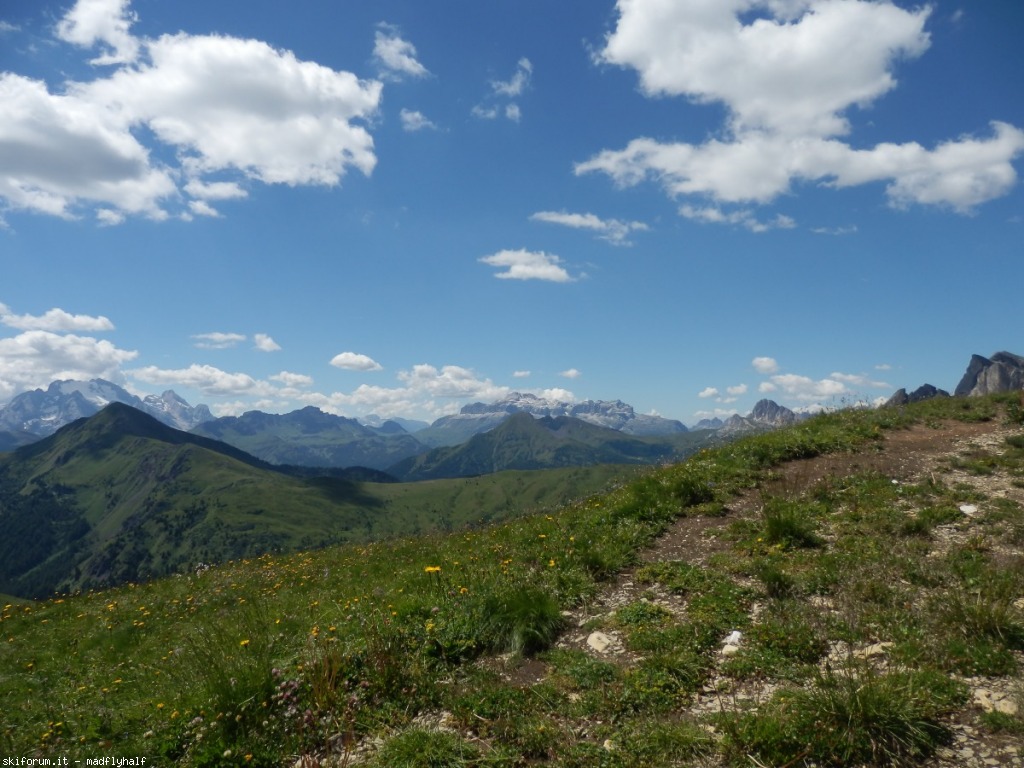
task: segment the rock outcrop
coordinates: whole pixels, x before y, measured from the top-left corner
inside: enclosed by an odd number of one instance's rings
[[[977,396],[1024,389],[1024,357],[1003,351],[986,358],[979,355],[973,355],[964,375],[954,392],[955,396]]]
[[[906,389],[902,388],[898,390],[885,402],[884,407],[896,407],[918,402],[938,397],[950,397],[949,393],[930,384],[926,383],[912,392],[908,394]]]

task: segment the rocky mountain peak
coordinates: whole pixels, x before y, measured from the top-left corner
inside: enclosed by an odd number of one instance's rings
[[[38,389],[19,394],[0,410],[0,431],[25,432],[42,437],[48,436],[77,419],[94,415],[112,402],[128,405],[152,416],[166,425],[185,431],[213,418],[206,405],[193,407],[170,389],[159,396],[151,395],[142,400],[118,385],[99,378],[88,381],[64,380],[52,382],[46,390]]]
[[[995,353],[990,359],[977,354],[973,355],[965,373],[954,392],[955,396],[977,396],[1024,389],[1024,357],[1003,351]]]

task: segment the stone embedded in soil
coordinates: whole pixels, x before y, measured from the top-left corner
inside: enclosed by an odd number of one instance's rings
[[[595,631],[587,637],[587,645],[600,654],[608,651],[615,642],[613,638],[599,631]]]

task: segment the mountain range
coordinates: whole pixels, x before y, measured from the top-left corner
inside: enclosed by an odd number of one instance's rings
[[[206,405],[191,406],[170,389],[161,395],[150,395],[140,398],[111,382],[99,378],[88,381],[65,380],[52,382],[46,390],[38,389],[19,394],[0,410],[0,430],[23,436],[45,437],[77,419],[93,415],[111,403],[122,403],[148,414],[168,426],[186,431],[214,418]]]
[[[428,427],[416,432],[416,439],[432,448],[461,444],[474,435],[490,430],[514,414],[524,413],[537,417],[569,417],[634,436],[649,436],[685,433],[688,429],[680,422],[653,415],[637,414],[633,407],[619,400],[611,401],[588,400],[577,403],[543,398],[527,393],[514,392],[491,404],[478,402],[463,406],[459,413],[438,419]]]
[[[365,426],[356,420],[326,413],[311,406],[282,415],[251,411],[237,417],[225,417],[204,422],[191,430],[196,434],[223,441],[271,463],[315,467],[340,467],[361,466],[382,470],[401,460],[424,452],[427,448],[395,421],[385,421],[378,427]]]
[[[408,458],[389,468],[387,472],[405,481],[474,476],[510,469],[526,470],[557,467],[605,464],[648,464],[681,459],[697,450],[707,440],[707,433],[676,432],[659,436],[634,436],[572,416],[536,416],[527,412],[516,412],[507,415],[496,427],[474,435],[459,445],[438,447],[418,456]]]

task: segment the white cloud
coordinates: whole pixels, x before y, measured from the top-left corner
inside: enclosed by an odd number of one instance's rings
[[[244,198],[248,196],[248,192],[235,182],[213,182],[207,183],[193,178],[185,185],[184,190],[187,194],[202,200],[224,200]]]
[[[769,357],[756,357],[752,360],[751,364],[758,373],[765,374],[769,374],[776,373],[779,368],[777,361],[773,358]]]
[[[376,163],[373,138],[360,123],[374,118],[380,102],[381,83],[299,59],[260,41],[212,35],[172,34],[153,39],[131,37],[130,26],[134,19],[125,0],[81,0],[57,27],[62,39],[83,46],[101,43],[109,48],[97,62],[116,65],[109,75],[87,82],[63,83],[61,92],[51,92],[46,83],[9,72],[0,74],[0,153],[5,159],[0,176],[0,198],[8,208],[71,218],[82,209],[94,209],[101,224],[118,224],[129,214],[165,220],[171,207],[181,205],[180,218],[214,214],[208,200],[245,197],[237,181],[223,180],[224,174],[269,184],[337,186],[350,167],[370,175]]]
[[[114,330],[114,325],[106,316],[73,315],[60,308],[50,309],[41,316],[23,315],[12,314],[7,306],[0,302],[0,323],[7,326],[21,330],[39,330],[59,332],[64,331],[99,332]]]
[[[882,363],[874,366],[875,370],[884,371],[888,371],[892,369],[891,365],[886,363]]]
[[[498,272],[495,276],[501,279],[529,280],[534,279],[555,282],[570,282],[575,279],[561,266],[559,257],[543,252],[533,252],[522,249],[516,250],[503,250],[491,255],[477,259],[482,263],[501,268],[508,268],[503,272]]]
[[[730,109],[730,126],[734,134],[759,129],[781,134],[829,136],[845,134],[849,126],[841,113],[852,105],[867,105],[897,85],[890,69],[895,60],[921,56],[931,43],[923,27],[932,10],[926,7],[908,11],[889,3],[864,2],[860,0],[809,0],[786,7],[748,0],[722,0],[712,3],[690,0],[667,3],[656,0],[619,1],[620,19],[599,58],[606,62],[636,69],[644,92],[652,96],[684,96],[701,103],[722,102]],[[757,5],[773,18],[758,18],[745,22],[740,15]]]
[[[726,391],[729,395],[734,397],[746,394],[748,388],[746,384],[742,384],[734,386],[727,387]]]
[[[155,366],[148,366],[126,372],[132,377],[151,384],[168,385],[175,385],[197,389],[206,395],[215,396],[247,395],[252,396],[266,395],[273,392],[272,387],[244,373],[230,373],[209,365],[194,364],[184,369],[161,369]]]
[[[579,378],[582,374],[582,372],[574,368],[571,368],[560,372],[558,375],[562,377],[570,379],[574,379]]]
[[[475,105],[471,110],[472,115],[480,119],[492,120],[503,114],[507,119],[518,123],[523,115],[519,104],[513,100],[520,96],[528,89],[532,75],[533,68],[529,59],[523,57],[518,61],[515,73],[508,81],[491,80],[491,89],[491,94],[484,104]]]
[[[244,334],[217,332],[211,332],[209,333],[195,334],[190,337],[196,340],[195,347],[203,349],[224,349],[233,347],[247,339]]]
[[[408,388],[418,393],[426,393],[433,397],[454,398],[470,398],[492,400],[499,399],[509,392],[508,388],[495,385],[490,379],[479,379],[472,370],[460,366],[450,365],[443,366],[440,370],[429,364],[419,364],[413,366],[412,370],[399,373],[398,378],[405,383]]]
[[[473,116],[481,119],[490,120],[497,118],[499,112],[496,107],[484,107],[481,105],[476,105],[472,108],[471,113]]]
[[[716,387],[707,387],[699,393],[697,397],[705,399],[719,396],[719,391]]]
[[[253,336],[255,348],[261,351],[268,352],[272,352],[281,350],[280,345],[275,342],[272,337],[266,334],[258,333]]]
[[[805,376],[794,374],[780,374],[771,377],[771,382],[790,398],[802,401],[810,401],[841,396],[850,392],[844,383],[830,378],[815,380]]]
[[[10,208],[70,218],[79,200],[112,207],[118,212],[147,215],[156,219],[167,217],[160,208],[161,201],[176,195],[176,184],[169,170],[151,164],[149,153],[107,106],[76,94],[55,95],[49,93],[44,83],[11,73],[2,73],[0,77],[0,107],[5,117],[0,123],[0,148],[4,161],[0,174],[0,196]],[[108,216],[103,223],[117,223]]]
[[[794,219],[779,213],[774,219],[767,221],[758,220],[753,212],[747,209],[736,210],[727,213],[717,206],[711,206],[698,208],[690,205],[683,205],[678,212],[685,218],[705,223],[715,223],[732,224],[741,226],[755,233],[761,233],[776,229],[791,229],[795,227]]]
[[[397,79],[403,76],[424,77],[430,73],[417,59],[417,52],[414,45],[401,38],[397,27],[381,22],[375,35],[375,42],[373,54],[375,60],[386,76]]]
[[[56,333],[39,329],[26,331],[13,337],[0,338],[0,399],[6,399],[20,392],[37,387],[46,387],[53,380],[102,378],[117,382],[123,380],[121,366],[137,357],[139,352],[120,349],[110,342],[90,337]]]
[[[833,372],[827,377],[820,379],[794,374],[782,374],[772,375],[769,380],[758,385],[761,393],[780,392],[788,398],[801,403],[808,403],[837,398],[845,398],[862,395],[865,389],[890,389],[890,385],[883,381],[874,380],[862,374],[849,374],[841,372]]]
[[[192,214],[200,216],[205,216],[213,218],[220,218],[221,214],[204,200],[193,200],[189,202],[188,207]]]
[[[931,44],[924,26],[932,10],[928,6],[907,10],[887,2],[856,0],[723,0],[711,4],[702,0],[620,0],[618,25],[598,57],[600,61],[636,69],[644,92],[651,96],[684,96],[696,104],[723,103],[729,118],[722,136],[698,145],[637,137],[621,150],[606,150],[576,166],[576,173],[603,172],[620,185],[633,185],[647,179],[659,181],[671,196],[700,195],[721,203],[767,203],[791,191],[794,182],[811,182],[836,188],[884,181],[891,205],[940,205],[964,212],[1008,192],[1017,181],[1012,161],[1024,152],[1024,132],[1006,123],[993,122],[991,138],[961,137],[928,149],[915,142],[857,149],[838,139],[853,130],[846,111],[865,107],[897,86],[892,70],[897,60],[921,56]],[[679,212],[701,221],[749,225],[743,211],[729,215],[716,208],[685,206]],[[743,15],[754,8],[758,13],[753,17]]]
[[[531,375],[531,371],[527,370],[517,370],[512,373],[514,378],[527,378]]]
[[[883,381],[878,380],[874,380],[863,374],[848,374],[840,372],[832,372],[829,378],[843,383],[850,386],[864,388],[890,388],[889,384]]]
[[[508,81],[491,81],[491,85],[495,94],[512,98],[516,97],[522,94],[529,85],[532,76],[533,68],[529,58],[523,57],[518,61],[515,73]]]
[[[231,169],[266,183],[337,185],[350,164],[368,175],[376,163],[370,133],[350,121],[371,116],[379,105],[381,84],[362,81],[349,72],[337,72],[313,62],[300,61],[291,52],[275,50],[262,41],[213,36],[192,36],[181,33],[147,42],[151,65],[119,70],[109,78],[74,87],[75,92],[95,103],[116,106],[132,124],[147,124],[162,142],[174,147],[185,156],[183,167],[193,176]]]
[[[129,63],[135,60],[139,51],[138,41],[131,35],[130,27],[138,18],[129,9],[131,0],[78,0],[57,25],[56,32],[58,37],[66,42],[87,48],[102,43],[109,48],[105,53],[91,62],[95,65],[107,65]]]
[[[271,380],[284,384],[285,386],[294,388],[311,386],[314,382],[313,378],[307,375],[289,372],[285,371],[281,371],[280,373],[270,376]]]
[[[420,112],[402,108],[400,112],[400,119],[404,130],[408,132],[413,132],[426,129],[435,129],[438,127]]]
[[[360,371],[378,371],[384,369],[381,365],[371,358],[363,354],[355,353],[350,351],[337,354],[330,362],[331,365],[342,369]]]
[[[811,233],[818,234],[837,236],[842,236],[856,234],[859,228],[855,225],[847,225],[849,226],[831,227],[833,228],[821,227],[811,229]]]
[[[556,224],[573,228],[593,231],[602,239],[616,245],[631,245],[628,236],[632,231],[648,231],[648,226],[642,222],[634,221],[623,221],[616,219],[603,219],[591,213],[577,213],[546,211],[541,211],[530,215],[531,220]]]

